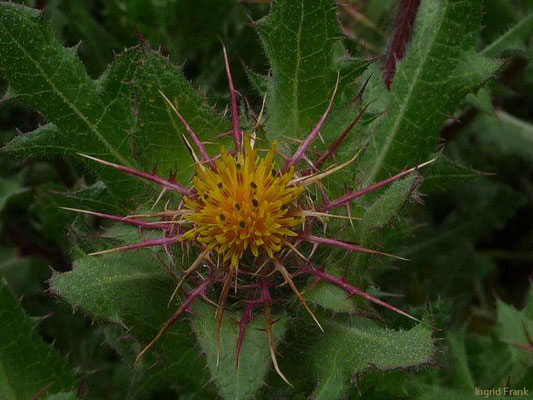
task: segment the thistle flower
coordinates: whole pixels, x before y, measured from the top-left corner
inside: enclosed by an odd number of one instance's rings
[[[118,216],[85,210],[71,210],[161,232],[161,237],[93,253],[97,255],[114,251],[123,251],[160,246],[172,259],[171,244],[184,243],[198,249],[199,254],[189,267],[183,271],[170,300],[183,290],[186,298],[156,336],[139,355],[138,360],[151,349],[179,318],[190,310],[196,300],[207,297],[210,290],[218,288],[218,305],[216,315],[217,343],[220,347],[220,330],[224,312],[232,287],[238,295],[238,273],[242,274],[247,297],[239,299],[244,306],[237,342],[236,367],[247,326],[254,317],[256,309],[262,308],[265,319],[265,330],[274,367],[282,379],[290,385],[277,364],[272,331],[272,319],[273,289],[281,283],[287,285],[306,309],[321,330],[321,325],[295,284],[294,277],[307,275],[341,288],[350,296],[358,296],[409,318],[417,320],[405,312],[382,301],[355,287],[344,278],[333,275],[313,263],[300,247],[303,242],[312,244],[311,256],[319,245],[332,246],[351,252],[362,252],[393,257],[395,256],[348,242],[315,234],[317,221],[330,218],[352,218],[331,213],[338,208],[348,206],[353,201],[409,174],[433,161],[427,162],[360,190],[351,191],[331,201],[326,195],[321,203],[315,205],[309,196],[305,195],[308,187],[354,162],[361,150],[348,162],[319,171],[325,161],[332,157],[339,146],[363,115],[365,108],[333,143],[330,148],[311,163],[314,169],[298,169],[302,160],[310,161],[306,152],[319,135],[325,121],[331,110],[337,87],[333,92],[329,105],[312,131],[299,145],[292,157],[286,157],[284,166],[277,166],[278,144],[274,142],[263,158],[255,147],[252,136],[243,134],[240,124],[238,102],[225,49],[224,56],[231,98],[232,128],[235,149],[229,152],[223,148],[219,156],[212,158],[208,153],[204,144],[171,101],[161,93],[188,133],[189,139],[183,137],[196,164],[196,173],[189,188],[173,178],[165,179],[155,173],[148,173],[86,155],[82,156],[160,185],[163,193],[172,190],[184,199],[177,208],[143,215]],[[187,281],[192,289],[186,292],[183,286]],[[195,274],[204,269],[208,274]]]
[[[292,229],[306,219],[299,210],[290,210],[289,206],[295,202],[305,189],[301,186],[290,184],[294,175],[293,166],[288,173],[278,174],[274,168],[274,159],[277,147],[276,141],[265,159],[258,159],[257,151],[251,147],[251,141],[248,136],[245,140],[245,149],[235,157],[229,155],[224,148],[221,152],[221,157],[217,162],[214,170],[207,169],[201,164],[197,166],[196,175],[191,182],[196,192],[194,196],[184,198],[186,207],[192,213],[184,215],[184,220],[192,223],[193,227],[183,235],[183,240],[194,240],[204,245],[208,251],[214,250],[223,255],[223,262],[230,261],[230,268],[237,268],[245,250],[249,247],[254,257],[258,257],[260,249],[265,251],[271,259],[280,251],[287,237],[298,235]]]

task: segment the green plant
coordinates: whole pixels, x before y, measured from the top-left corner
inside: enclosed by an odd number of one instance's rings
[[[437,274],[446,266],[475,265],[473,279],[480,281],[492,267],[475,248],[482,236],[506,222],[528,200],[511,188],[463,165],[491,171],[490,148],[531,168],[529,124],[493,107],[491,98],[504,90],[498,78],[505,74],[504,56],[512,60],[524,49],[533,24],[532,13],[518,18],[519,6],[509,9],[509,21],[503,30],[483,20],[502,10],[481,0],[401,1],[385,63],[362,55],[357,45],[376,41],[377,23],[395,8],[382,2],[360,2],[373,19],[353,43],[340,32],[352,29],[344,21],[357,10],[328,0],[277,0],[270,8],[204,1],[201,8],[190,1],[111,1],[101,17],[110,24],[106,30],[91,17],[92,2],[50,1],[45,13],[14,3],[0,2],[0,70],[6,81],[6,104],[22,104],[40,113],[42,125],[5,141],[5,155],[42,160],[62,160],[58,178],[24,191],[22,173],[6,175],[0,196],[0,208],[19,207],[37,215],[36,236],[62,245],[51,266],[65,271],[53,273],[46,285],[57,298],[57,320],[46,329],[61,331],[69,321],[63,301],[80,310],[99,327],[86,330],[70,364],[43,343],[4,285],[2,289],[2,343],[10,343],[0,354],[5,398],[149,398],[161,396],[238,399],[279,397],[333,399],[355,396],[427,396],[427,381],[444,386],[443,379],[431,369],[410,376],[404,372],[443,363],[435,339],[450,322],[449,312],[435,297],[455,295],[453,285],[421,294],[426,271],[420,266],[430,258]],[[476,161],[465,138],[450,142],[444,154],[438,152],[438,142],[462,128],[449,123],[451,116],[475,113],[472,132],[489,131],[480,141],[490,149]],[[523,355],[524,337],[508,334],[497,338],[497,344],[513,355],[492,385],[507,377],[525,382],[531,360]],[[424,192],[442,194],[454,211],[441,223],[438,200],[424,208],[416,203]],[[475,386],[465,363],[458,365],[458,385],[435,392],[472,391]],[[202,84],[207,96],[196,90],[176,64],[190,56],[195,82]],[[75,32],[88,42],[80,47],[65,47],[57,37],[67,31]],[[14,293],[25,293],[25,279],[8,271],[4,276]],[[462,360],[457,344],[464,340],[464,331],[449,329],[450,352]],[[495,120],[518,133],[504,143],[491,128]],[[9,363],[21,349],[32,349],[37,364]],[[94,367],[113,372],[101,381],[87,373]],[[238,52],[246,65],[239,69],[235,57],[229,57],[216,35],[221,35],[230,55]],[[121,362],[111,362],[109,354],[93,349],[101,341]],[[246,11],[259,18],[252,28],[241,23]],[[500,304],[497,318],[505,328],[504,316],[513,313]],[[60,352],[68,352],[69,339],[48,331],[61,339]],[[131,46],[111,59],[112,49],[122,45]],[[419,305],[427,299],[433,303],[428,311]],[[15,171],[20,170],[11,157],[6,163]],[[406,293],[406,299],[395,299],[393,292]],[[416,229],[415,221],[426,223],[424,230]],[[163,45],[160,51],[153,50],[149,43]],[[203,30],[213,20],[214,32]],[[71,318],[83,327],[82,316]]]

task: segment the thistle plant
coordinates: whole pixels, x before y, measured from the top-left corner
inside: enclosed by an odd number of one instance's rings
[[[272,330],[271,308],[273,303],[282,304],[290,300],[283,297],[275,298],[271,292],[283,285],[287,285],[302,304],[323,333],[323,328],[294,282],[295,277],[309,274],[318,282],[323,281],[341,288],[350,296],[358,296],[416,321],[414,317],[350,284],[346,279],[329,273],[313,261],[313,254],[319,246],[332,246],[351,252],[360,252],[399,258],[374,249],[368,249],[353,243],[316,235],[329,218],[338,218],[352,220],[350,216],[337,215],[332,211],[348,206],[353,201],[401,178],[432,162],[427,162],[365,188],[348,192],[335,199],[330,199],[320,180],[337,172],[356,161],[359,151],[345,163],[331,166],[323,171],[318,170],[329,157],[334,158],[336,151],[363,115],[357,115],[344,132],[340,133],[331,146],[313,162],[306,154],[309,148],[318,137],[332,107],[337,86],[323,115],[307,137],[302,140],[294,153],[289,156],[278,153],[278,143],[274,140],[264,159],[255,146],[255,134],[245,134],[241,127],[237,97],[225,49],[224,54],[231,97],[233,152],[222,148],[219,155],[212,158],[192,128],[165,94],[160,93],[183,125],[189,136],[183,138],[195,164],[196,172],[190,188],[173,178],[168,180],[156,174],[144,172],[86,155],[80,155],[104,165],[156,183],[162,187],[160,198],[168,190],[178,193],[177,205],[166,204],[164,211],[139,215],[121,216],[70,208],[65,209],[118,221],[145,229],[160,230],[163,236],[89,254],[93,256],[119,251],[130,251],[157,246],[163,247],[172,264],[176,265],[170,246],[179,242],[199,253],[189,267],[184,269],[169,302],[182,290],[185,282],[189,279],[194,289],[184,291],[184,299],[180,307],[168,320],[156,336],[138,356],[138,360],[151,349],[181,316],[190,311],[195,301],[202,298],[208,299],[212,286],[218,299],[216,317],[217,357],[220,350],[220,331],[224,312],[229,300],[243,304],[237,341],[236,364],[237,369],[243,338],[257,308],[262,308],[265,321],[265,330],[274,367],[284,381],[291,385],[280,369],[276,358]],[[315,198],[305,189],[312,184],[322,188],[321,200]],[[312,245],[308,254],[298,248],[304,242]],[[305,159],[309,162],[310,168],[295,170]],[[276,158],[285,159],[284,165],[279,169],[276,164]],[[238,289],[239,285],[246,289],[244,295]]]
[[[149,399],[173,389],[178,395],[228,399],[283,398],[343,399],[373,391],[389,391],[392,380],[404,380],[393,396],[404,397],[407,373],[435,365],[440,356],[438,311],[412,299],[425,288],[421,278],[415,289],[404,283],[440,257],[440,253],[418,256],[419,222],[425,217],[424,196],[440,184],[455,185],[482,175],[443,157],[441,129],[469,105],[485,104],[481,89],[503,66],[497,57],[525,36],[526,20],[501,39],[478,51],[483,11],[483,0],[400,1],[393,29],[387,34],[351,4],[338,4],[331,0],[275,0],[268,6],[198,0],[202,7],[190,2],[144,2],[110,2],[104,15],[124,31],[90,42],[99,25],[83,31],[92,46],[65,48],[56,35],[66,29],[54,6],[84,15],[78,3],[51,2],[47,13],[9,2],[0,2],[0,71],[6,80],[5,103],[19,102],[38,112],[41,125],[33,132],[17,135],[3,150],[20,158],[62,160],[75,172],[67,187],[45,186],[34,201],[34,211],[43,217],[43,231],[60,243],[66,261],[47,277],[47,301],[74,309],[81,322],[94,324],[79,339],[103,343],[128,380],[119,392],[112,392],[119,372],[107,376],[75,353],[68,362],[43,342],[2,284],[0,300],[13,327],[0,342],[0,373],[6,353],[15,367],[4,374],[25,392],[7,386],[15,399],[59,394],[71,397]],[[109,37],[133,37],[96,80],[101,61],[92,65],[93,53],[118,46]],[[27,368],[17,359],[20,347],[41,360]],[[190,57],[191,84],[178,66]],[[174,21],[173,7],[189,16]],[[381,36],[381,51],[369,41]],[[136,24],[119,25],[136,14]],[[523,340],[511,338],[517,350]]]

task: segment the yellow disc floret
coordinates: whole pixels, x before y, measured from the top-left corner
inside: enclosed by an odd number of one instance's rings
[[[295,175],[292,168],[286,173],[276,172],[274,159],[277,149],[276,141],[265,159],[258,158],[257,151],[251,147],[249,137],[245,142],[245,152],[239,152],[235,158],[222,148],[221,156],[216,162],[216,169],[212,170],[201,165],[197,165],[197,172],[192,182],[196,192],[195,196],[185,197],[185,207],[193,211],[184,218],[195,225],[183,236],[183,240],[193,239],[204,245],[210,250],[214,250],[223,255],[224,261],[231,260],[231,267],[237,267],[247,247],[256,258],[263,249],[270,258],[284,246],[288,236],[296,236],[292,228],[304,221],[298,209],[293,208],[296,199],[302,194],[304,188],[289,183]]]

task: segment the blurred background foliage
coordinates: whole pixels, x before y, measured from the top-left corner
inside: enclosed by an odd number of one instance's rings
[[[499,56],[506,60],[498,76],[476,94],[468,96],[454,116],[449,116],[440,133],[445,162],[438,165],[418,189],[417,199],[425,205],[406,203],[407,215],[384,238],[403,236],[401,254],[412,261],[378,275],[380,291],[405,295],[401,302],[415,310],[428,309],[432,317],[438,349],[433,365],[411,375],[403,370],[386,375],[379,371],[353,377],[354,393],[369,399],[411,398],[430,399],[452,399],[471,398],[475,387],[490,388],[508,384],[533,390],[533,343],[527,343],[533,334],[533,298],[529,296],[533,260],[533,66],[533,48],[530,37],[505,47]],[[159,399],[176,397],[171,381],[149,378],[134,395],[130,390],[132,381],[144,382],[109,343],[117,338],[112,328],[94,324],[46,291],[52,271],[69,271],[73,259],[66,244],[74,216],[58,208],[62,192],[75,188],[77,182],[95,183],[95,177],[85,172],[77,162],[67,157],[17,157],[3,152],[0,159],[0,274],[29,315],[45,317],[38,324],[38,333],[86,374],[80,393],[90,399],[131,398]],[[236,85],[256,111],[261,105],[261,76],[268,74],[268,65],[254,23],[267,14],[271,5],[265,0],[39,0],[18,2],[42,9],[65,46],[79,46],[79,55],[92,78],[98,78],[117,53],[144,40],[183,68],[186,78],[223,111],[229,99],[220,43],[221,39],[229,50]],[[394,28],[397,0],[347,0],[339,4],[339,18],[345,35],[344,44],[352,55],[378,59],[386,53]],[[477,46],[481,50],[525,18],[531,19],[533,1],[486,0],[482,36]],[[21,132],[30,132],[45,122],[39,114],[19,104],[9,102],[0,104],[0,145],[6,144]],[[105,192],[101,193],[101,204],[109,204]]]

